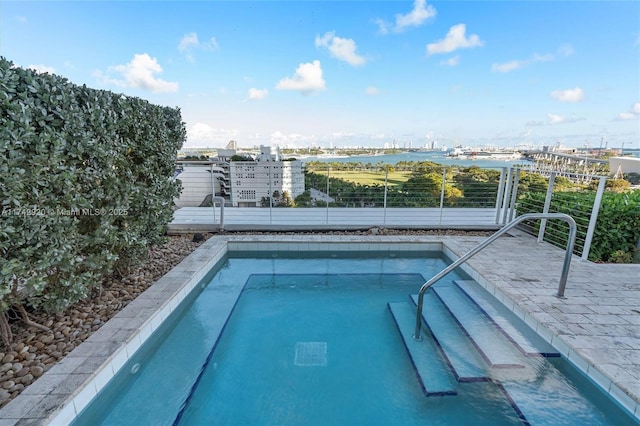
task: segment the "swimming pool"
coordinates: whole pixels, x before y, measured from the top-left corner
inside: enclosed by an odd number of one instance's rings
[[[433,392],[433,379],[425,376],[414,353],[409,357],[401,336],[401,311],[397,311],[428,277],[442,270],[448,263],[440,254],[389,252],[383,254],[338,252],[288,258],[283,252],[276,257],[263,253],[232,253],[212,277],[207,277],[188,301],[189,310],[175,310],[175,324],[161,327],[78,418],[74,424],[388,424],[424,424],[425,418],[434,424],[524,424],[558,424],[558,415],[570,411],[573,424],[634,424],[631,419],[559,357],[514,355],[521,366],[490,364],[475,352],[466,360],[455,359],[456,347],[463,343],[438,336],[448,325],[429,321],[431,362],[448,391]],[[432,314],[438,309],[459,310],[459,306],[436,305],[448,292],[469,287],[468,277],[453,273],[435,289],[429,300]],[[532,383],[544,393],[529,394],[523,383]],[[523,401],[537,399],[535,404],[523,407]],[[451,323],[469,321],[461,317]]]

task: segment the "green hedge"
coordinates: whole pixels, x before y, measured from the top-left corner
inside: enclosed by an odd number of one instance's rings
[[[599,262],[632,263],[640,235],[640,190],[633,190],[620,193],[606,191],[603,195],[589,253],[589,260]],[[595,198],[595,192],[556,192],[553,196],[549,211],[573,215],[575,211],[589,210],[593,205]],[[530,192],[521,196],[518,210],[519,214],[531,213],[541,211],[531,206],[540,206],[544,204],[545,192]],[[554,242],[562,247],[566,247],[566,236],[568,232],[568,225],[559,221],[548,221],[547,230],[551,234],[558,236]],[[586,224],[578,222],[578,239],[584,240],[587,231]],[[539,221],[535,221],[534,228],[537,232],[539,225]]]
[[[4,58],[0,58],[0,198],[1,202],[0,251],[3,260],[0,270],[0,312],[5,312],[8,307],[25,304],[48,311],[59,311],[86,296],[91,288],[100,285],[104,277],[119,268],[127,268],[145,255],[149,246],[160,242],[173,215],[173,199],[179,194],[180,184],[172,180],[176,155],[187,135],[178,109],[152,105],[141,99],[75,85],[61,77],[18,68]]]
[[[634,257],[634,253],[640,238],[640,189],[623,193],[605,192],[599,212],[593,239],[594,242],[591,249],[589,259],[610,262],[630,263]]]

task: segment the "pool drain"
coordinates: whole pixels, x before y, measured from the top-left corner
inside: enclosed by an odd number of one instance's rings
[[[297,342],[295,348],[295,355],[294,364],[297,366],[327,366],[327,342]]]

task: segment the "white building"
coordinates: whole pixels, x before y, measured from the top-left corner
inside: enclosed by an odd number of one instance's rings
[[[248,207],[261,206],[262,199],[272,197],[275,192],[281,195],[285,192],[293,199],[302,194],[305,190],[304,181],[303,164],[299,161],[281,161],[279,150],[272,154],[270,147],[260,146],[260,153],[255,161],[230,161],[229,166],[229,177],[231,192],[230,200],[233,207]]]
[[[175,177],[182,182],[182,191],[179,197],[174,200],[177,207],[197,207],[210,205],[212,194],[216,196],[224,196],[229,194],[228,175],[228,169],[221,164],[201,162],[203,164],[196,164],[186,167]]]
[[[634,173],[640,174],[640,158],[634,157],[609,157],[609,169],[611,174],[618,175],[621,173],[623,174]]]

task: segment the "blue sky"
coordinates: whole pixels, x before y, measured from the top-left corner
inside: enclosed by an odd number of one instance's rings
[[[185,147],[222,147],[232,138],[245,147],[260,145],[302,146],[383,146],[392,142],[419,147],[435,140],[440,145],[511,146],[524,143],[550,145],[640,148],[640,2],[636,1],[354,1],[225,1],[221,2],[123,1],[1,1],[0,6],[0,54],[20,66],[63,75],[74,83],[144,98],[155,104],[180,107],[189,134]]]

